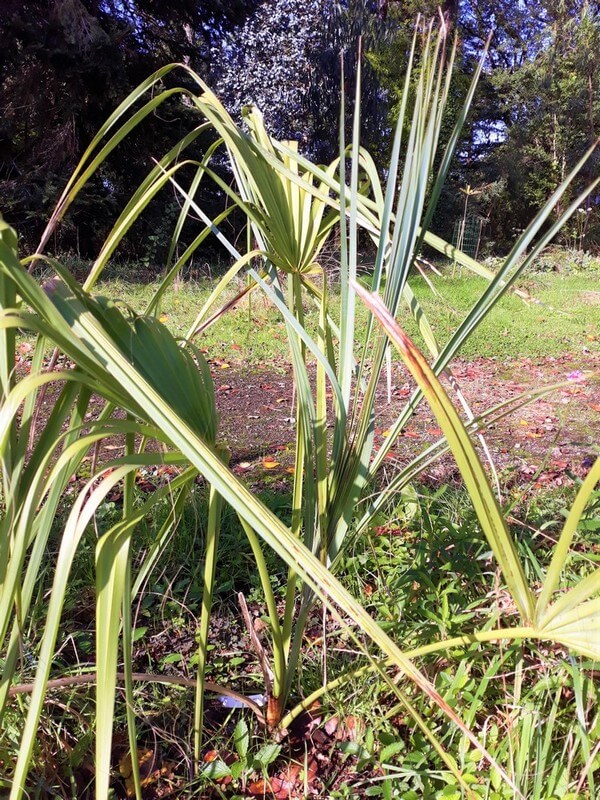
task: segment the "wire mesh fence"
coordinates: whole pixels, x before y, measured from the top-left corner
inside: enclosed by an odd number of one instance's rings
[[[470,216],[455,220],[452,244],[460,250],[473,258],[477,258],[481,241],[483,226],[483,220],[477,216]]]

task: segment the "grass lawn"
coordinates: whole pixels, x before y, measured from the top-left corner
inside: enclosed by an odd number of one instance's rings
[[[567,353],[578,354],[586,349],[598,351],[600,336],[600,298],[597,275],[592,273],[568,274],[544,273],[530,276],[519,285],[532,296],[532,302],[525,301],[512,292],[507,294],[464,346],[461,355],[469,359],[477,356],[504,359],[525,356],[551,356]],[[244,299],[235,310],[230,311],[217,323],[198,337],[197,344],[206,349],[210,355],[233,362],[256,363],[277,362],[287,354],[287,344],[284,326],[279,314],[260,293],[255,293],[250,300]],[[444,343],[482,291],[486,281],[477,277],[448,274],[442,277],[430,276],[438,296],[433,294],[422,277],[414,277],[412,286],[432,326],[440,344]],[[185,335],[215,283],[186,281],[170,288],[163,299],[163,319],[175,335]],[[126,282],[116,279],[99,284],[97,292],[123,301],[140,313],[152,295],[154,285]],[[401,319],[409,333],[418,339],[416,324],[407,314]],[[335,316],[339,314],[339,290],[335,285],[332,289],[332,308]],[[307,315],[316,325],[317,311],[307,306]],[[359,308],[359,313],[365,320],[366,314]]]

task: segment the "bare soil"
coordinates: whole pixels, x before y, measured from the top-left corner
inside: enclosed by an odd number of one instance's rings
[[[600,356],[588,353],[577,357],[569,355],[532,360],[527,358],[502,362],[481,358],[470,362],[458,360],[453,363],[452,373],[474,416],[522,394],[557,382],[568,381],[566,386],[520,409],[497,423],[484,433],[496,469],[509,481],[534,481],[560,485],[565,474],[584,475],[596,456],[600,437]],[[233,367],[224,370],[219,362],[212,365],[219,413],[221,438],[231,447],[234,471],[247,475],[253,482],[269,472],[269,484],[278,476],[287,482],[293,458],[294,427],[291,372],[281,374],[269,369],[251,371]],[[427,405],[422,404],[393,448],[389,467],[403,463],[440,437],[440,431]],[[383,443],[389,428],[412,393],[414,385],[405,369],[395,364],[392,376],[391,400],[388,404],[387,389],[382,381],[378,394],[376,426],[376,446]],[[446,456],[423,476],[429,482],[448,481],[455,472],[451,456]],[[450,395],[458,405],[457,396],[445,378]]]

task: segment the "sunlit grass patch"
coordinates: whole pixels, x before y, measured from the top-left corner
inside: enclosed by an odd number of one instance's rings
[[[510,293],[502,297],[486,318],[461,348],[460,355],[466,358],[484,357],[502,360],[523,357],[555,356],[567,353],[583,355],[600,351],[600,303],[594,304],[591,299],[597,291],[597,280],[590,274],[543,273],[530,276],[522,284],[531,297],[529,301]],[[288,342],[281,314],[261,295],[245,298],[198,337],[197,343],[211,357],[218,357],[227,363],[278,364],[287,357]],[[449,269],[442,276],[428,275],[441,297],[432,294],[424,279],[418,276],[413,281],[414,291],[440,341],[444,342],[476,301],[487,284],[485,280],[469,275],[452,275]],[[182,281],[167,290],[162,305],[161,318],[175,336],[184,336],[214,285],[208,281]],[[98,293],[121,300],[140,314],[152,297],[157,285],[126,282],[117,279],[100,283]],[[409,334],[418,340],[418,328],[409,313],[401,311],[399,319]],[[314,332],[318,322],[318,308],[307,304],[305,314],[307,328]],[[339,313],[339,287],[335,284],[331,288],[330,305],[333,313]],[[360,307],[357,311],[359,331],[366,325],[367,313]],[[230,291],[233,297],[240,284]]]

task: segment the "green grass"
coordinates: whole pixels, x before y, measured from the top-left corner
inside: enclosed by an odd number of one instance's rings
[[[593,665],[567,658],[558,650],[491,644],[451,650],[420,661],[446,701],[484,735],[486,746],[515,779],[528,800],[554,800],[567,796],[591,800],[586,773],[600,766],[598,752],[587,765],[600,736]],[[505,599],[466,492],[445,485],[434,491],[420,486],[384,512],[377,524],[355,541],[340,564],[339,575],[346,586],[367,605],[369,612],[407,649],[483,625]],[[371,796],[460,800],[460,791],[419,729],[410,720],[385,682],[370,672],[324,698],[323,719],[336,713],[341,726],[354,717],[357,741],[331,742],[335,759],[345,764],[341,784],[332,771],[321,797],[332,798]],[[136,605],[136,669],[179,674],[194,667],[189,648],[194,639],[201,599],[201,555],[205,533],[206,497],[200,486],[189,499],[182,521]],[[210,642],[209,679],[249,692],[261,691],[261,680],[240,619],[234,593],[243,591],[254,608],[260,608],[261,597],[251,556],[235,515],[227,510],[223,524],[218,580],[216,627],[222,633]],[[91,703],[92,691],[81,687],[71,693],[68,714],[58,705],[49,705],[38,740],[33,776],[51,786],[74,773],[80,782],[94,742],[89,730],[79,730],[79,715]],[[93,604],[82,620],[83,597],[93,597],[92,534],[87,547],[80,550],[69,589],[62,629],[64,646],[57,662],[66,671],[93,661]],[[190,694],[175,688],[139,687],[141,748],[152,747],[156,728],[168,733],[171,744],[163,741],[161,759],[176,761],[191,710]],[[546,568],[550,556],[546,534],[554,535],[573,497],[574,488],[537,492],[534,499],[517,503],[512,513],[524,523],[513,531],[522,555]],[[464,743],[444,717],[406,683],[399,684],[486,800],[511,800],[514,796],[497,775],[473,756],[467,758]],[[597,515],[592,504],[582,525],[576,553],[567,566],[567,581],[576,581],[597,557]],[[315,608],[311,637],[306,640],[300,690],[304,696],[321,685],[320,611]],[[355,641],[335,624],[329,634],[328,672],[331,679],[357,665]],[[236,711],[219,729],[207,731],[206,749],[231,752],[231,729],[241,713]],[[140,552],[150,545],[168,508],[167,500],[139,528],[135,539]],[[179,762],[174,771],[181,798],[210,792],[210,780],[186,787],[186,769]],[[119,517],[119,505],[108,501],[98,516],[100,532]],[[287,498],[272,493],[262,498],[280,515],[287,509]],[[286,571],[274,555],[269,570],[283,587]],[[75,753],[59,747],[59,734],[81,742]],[[7,728],[0,742],[9,756],[16,745]],[[124,730],[124,704],[119,701],[115,730]],[[285,752],[269,773],[276,776],[291,757]],[[258,748],[265,734],[254,726],[251,733]],[[387,774],[389,795],[376,778]],[[7,722],[18,730],[17,714]],[[542,525],[545,536],[534,533]]]
[[[477,356],[501,359],[553,356],[565,353],[580,354],[586,349],[597,353],[600,336],[600,297],[595,276],[590,274],[541,273],[529,276],[520,286],[528,292],[535,302],[526,302],[512,292],[504,297],[464,346],[461,356],[471,359]],[[260,294],[255,293],[250,300],[245,299],[218,322],[198,337],[197,344],[206,349],[208,357],[220,359],[227,363],[276,364],[286,356],[287,343],[284,326],[279,315]],[[444,300],[433,295],[423,279],[417,276],[412,283],[415,293],[432,325],[440,344],[444,343],[482,291],[486,281],[476,277],[447,274],[442,277],[432,276],[433,284]],[[181,282],[166,293],[163,304],[164,320],[175,335],[184,336],[214,284],[207,282]],[[99,285],[98,293],[119,299],[141,312],[152,295],[154,285],[113,280]],[[418,338],[416,326],[408,315],[400,320],[410,334]],[[339,294],[335,285],[332,290],[333,314],[339,313]],[[307,317],[314,328],[317,321],[317,311],[307,306]],[[366,316],[361,305],[359,312],[364,320]]]
[[[461,351],[462,356],[469,358],[476,356],[503,358],[555,356],[564,353],[581,353],[584,348],[599,350],[597,341],[600,334],[600,295],[597,291],[597,279],[591,275],[547,273],[530,276],[519,285],[533,297],[533,302],[525,301],[512,292],[506,295],[469,339]],[[415,281],[415,292],[442,343],[480,295],[485,283],[483,279],[469,276],[445,276],[441,278],[434,277],[434,284],[446,302],[434,300],[422,281]]]
[[[493,756],[506,767],[528,800],[554,800],[559,797],[591,798],[587,777],[600,766],[596,748],[600,733],[593,664],[566,658],[559,650],[498,643],[450,650],[427,666],[439,692],[470,724],[479,725],[485,732],[485,741]],[[408,522],[402,505],[388,511],[384,525],[377,526],[355,541],[341,565],[345,584],[368,605],[370,613],[408,647],[453,635],[456,630],[480,626],[494,615],[505,596],[490,567],[489,555],[466,493],[448,486],[432,491],[422,488],[410,498],[411,513]],[[443,777],[437,759],[418,730],[406,725],[406,716],[382,681],[364,679],[354,685],[349,708],[346,694],[341,708],[363,720],[366,728],[359,744],[354,786],[334,797],[356,797],[356,787],[369,785],[364,777],[374,765],[389,775],[395,798],[461,798],[461,794],[447,773]],[[545,568],[550,556],[547,537],[533,530],[543,519],[546,535],[554,529],[551,522],[562,518],[575,490],[564,488],[537,493],[535,505],[519,506],[514,513],[523,524],[512,531],[522,556]],[[437,730],[445,744],[485,799],[506,800],[515,796],[492,769],[482,771],[477,759],[466,758],[463,744],[439,714],[415,697],[420,712]],[[567,563],[566,580],[575,581],[582,576],[582,560],[593,561],[596,548],[593,506],[582,522],[578,558]],[[580,794],[567,794],[579,785]]]
[[[256,293],[252,298],[241,301],[238,307],[229,311],[220,321],[197,337],[196,344],[206,350],[208,358],[219,358],[226,362],[240,362],[255,364],[276,361],[286,355],[286,337],[284,325],[277,313],[263,296]],[[169,288],[163,299],[161,318],[175,336],[185,336],[214,286],[213,282],[186,281]],[[122,301],[138,312],[143,311],[156,289],[156,285],[113,280],[99,284],[97,293]],[[235,293],[243,287],[240,282],[236,286]]]

